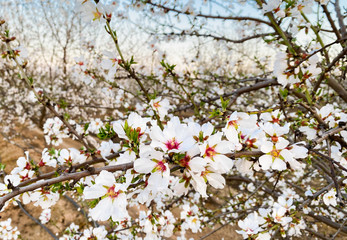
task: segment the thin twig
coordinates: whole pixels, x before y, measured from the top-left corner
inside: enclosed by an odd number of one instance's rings
[[[18,205],[25,214],[32,220],[36,223],[48,233],[53,239],[58,240],[58,239],[54,233],[44,225],[37,219],[30,214],[24,207],[20,201],[16,200],[16,201]]]

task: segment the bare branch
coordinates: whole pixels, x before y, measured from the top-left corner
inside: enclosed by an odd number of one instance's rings
[[[272,25],[271,23],[261,19],[252,17],[244,16],[239,16],[235,17],[229,16],[220,16],[212,15],[200,14],[202,13],[194,15],[194,16],[199,17],[201,17],[209,19],[231,20],[244,21],[254,21],[260,23],[265,24],[269,26],[273,26]],[[175,12],[179,14],[190,15],[192,15],[188,12],[184,12],[180,10],[174,9],[176,8],[172,8],[159,4],[154,3],[151,1],[149,1],[145,3],[162,9],[166,11]]]

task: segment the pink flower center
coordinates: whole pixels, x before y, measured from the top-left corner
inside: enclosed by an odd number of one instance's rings
[[[70,155],[69,157],[64,159],[67,164],[73,163],[72,162],[71,156]]]
[[[205,155],[208,157],[212,157],[217,154],[216,153],[216,152],[214,148],[212,147],[207,146],[206,150],[205,151]]]
[[[24,176],[19,176],[21,177],[21,181],[24,181],[30,179],[29,177],[29,173],[28,173]]]
[[[164,162],[163,161],[159,161],[156,166],[156,168],[158,171],[165,172],[166,171],[166,167]]]
[[[180,143],[175,140],[175,138],[172,139],[167,141],[165,144],[168,150],[177,149],[179,148]]]
[[[38,167],[42,167],[45,166],[45,161],[44,163],[43,159],[41,159],[38,165],[40,166]]]
[[[27,162],[25,168],[24,169],[30,170],[31,168],[31,166],[29,162]]]
[[[120,191],[115,192],[117,191],[115,191],[115,186],[110,187],[107,191],[107,196],[108,196],[113,199],[117,198],[120,193]]]

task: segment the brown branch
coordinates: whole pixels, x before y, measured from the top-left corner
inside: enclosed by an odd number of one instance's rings
[[[309,149],[309,152],[314,153],[330,161],[336,165],[340,167],[339,168],[347,172],[347,169],[341,165],[341,164],[330,157],[323,154],[318,151],[313,149]]]
[[[322,234],[313,230],[309,228],[305,228],[304,230],[310,233],[315,236],[320,238],[321,239],[326,240],[330,240],[330,239],[326,237]]]
[[[271,23],[261,19],[257,18],[242,16],[235,17],[229,16],[209,15],[198,13],[200,14],[193,15],[196,17],[201,17],[209,19],[231,20],[244,21],[254,21],[256,22],[265,24],[269,26],[273,26],[272,25]],[[176,8],[172,8],[159,4],[151,2],[153,1],[149,1],[145,3],[162,9],[165,11],[175,12],[179,14],[190,15],[192,15],[188,12],[184,12],[180,10],[174,9]]]
[[[48,179],[56,176],[57,172],[57,171],[53,171],[48,173],[42,174],[34,178],[26,180],[20,183],[17,187],[22,187],[33,183],[43,179]],[[75,171],[79,169],[81,169],[87,166],[89,166],[98,163],[104,162],[106,161],[102,158],[100,157],[98,158],[94,158],[93,160],[87,161],[86,162],[71,166],[70,168],[74,170]],[[105,158],[110,159],[111,159],[115,158],[119,156],[120,152],[109,155]],[[58,171],[63,172],[69,168],[65,166],[62,166]]]
[[[321,136],[316,138],[312,140],[313,146],[314,146],[322,142],[328,138],[346,129],[347,129],[347,124],[346,126],[340,127],[336,127],[329,130],[323,133],[322,134]]]
[[[337,38],[337,39],[341,39],[342,37],[336,26],[326,5],[321,5],[325,14],[326,15],[329,22]]]
[[[315,193],[313,194],[314,195],[309,197],[299,205],[298,208],[300,210],[305,206],[309,204],[312,200],[317,198],[319,196],[325,192],[330,190],[334,185],[334,182],[333,182],[328,185],[324,187]],[[340,183],[347,178],[347,177],[343,177],[336,181],[339,183]]]
[[[223,41],[235,43],[241,43],[254,39],[267,36],[270,35],[275,34],[275,32],[265,33],[257,34],[250,36],[237,40],[230,39],[225,37],[221,37],[210,34],[203,34],[199,33],[196,31],[192,32],[188,32],[182,31],[182,33],[165,33],[162,35],[169,36],[174,36],[172,35],[179,36],[189,36],[204,37],[208,37],[218,41]]]
[[[254,84],[254,85],[242,87],[230,93],[228,93],[221,95],[224,98],[234,95],[229,103],[231,105],[235,102],[238,97],[245,93],[261,89],[266,87],[279,85],[276,79],[269,79],[265,78],[263,79],[256,79],[260,81],[260,82]],[[220,99],[220,95],[216,97],[206,99],[202,99],[201,102],[196,103],[196,105],[200,105],[202,103],[209,103],[217,100]],[[191,104],[189,105],[183,106],[182,108],[178,108],[174,111],[184,111],[194,106]]]
[[[347,37],[347,33],[345,24],[344,23],[344,17],[341,13],[340,5],[339,0],[336,0],[335,3],[335,9],[336,15],[338,19],[338,24],[339,22],[340,29],[342,36],[343,37]]]
[[[329,218],[319,215],[315,215],[315,213],[313,212],[309,212],[308,215],[317,220],[324,223],[329,226],[336,229],[342,229],[339,231],[345,232],[343,233],[347,233],[347,227],[342,226],[339,224],[330,220]]]
[[[228,105],[228,108],[235,103],[238,97],[245,93],[261,89],[262,88],[266,88],[266,87],[279,85],[277,81],[277,79],[270,79],[270,80],[259,82],[251,86],[248,86],[242,87],[236,90],[232,93],[233,96],[230,101]]]
[[[322,72],[312,91],[312,95],[314,95],[317,91],[321,83],[324,79],[325,78],[325,74],[329,72],[341,58],[345,57],[347,52],[347,47],[345,47],[332,61]],[[342,99],[346,102],[347,102],[347,91],[335,80],[331,77],[329,77],[328,80],[328,85],[335,90]]]
[[[19,195],[25,192],[32,191],[42,187],[49,186],[53,184],[58,183],[69,180],[72,180],[77,181],[82,178],[88,176],[97,174],[104,170],[111,172],[120,171],[125,171],[133,167],[133,162],[129,163],[127,163],[118,165],[106,166],[98,168],[92,169],[90,171],[86,170],[79,172],[70,173],[54,178],[41,181],[27,186],[15,188],[13,191],[6,195],[0,198],[0,210],[2,209],[6,201],[10,200],[14,197]]]

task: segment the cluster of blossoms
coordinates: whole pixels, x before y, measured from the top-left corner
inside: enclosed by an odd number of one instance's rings
[[[262,10],[264,14],[270,12],[274,12],[278,18],[290,17],[295,18],[300,20],[302,17],[302,13],[307,14],[311,13],[312,12],[312,8],[314,5],[314,1],[310,0],[300,0],[295,4],[290,4],[285,1],[281,0],[270,0],[268,1],[262,5]],[[319,1],[322,5],[326,5],[327,4],[327,0],[323,0]]]
[[[142,231],[146,234],[146,238],[149,239],[157,239],[161,237],[159,236],[165,237],[167,238],[172,236],[175,227],[174,225],[176,221],[176,220],[171,211],[166,210],[166,211],[159,216],[154,213],[151,213],[151,211],[140,211],[139,214],[139,224],[141,231]]]
[[[334,128],[340,125],[338,124],[347,122],[347,114],[343,112],[332,104],[327,104],[321,108],[316,110],[317,115],[331,128]],[[309,121],[302,121],[299,130],[303,132],[306,136],[308,140],[312,140],[316,138],[322,133],[322,128],[321,130],[320,124],[316,119],[312,119]],[[346,133],[346,131],[341,131],[340,133],[343,137]]]
[[[238,222],[238,226],[243,230],[236,231],[244,237],[242,238],[259,239],[265,239],[270,240],[273,233],[278,228],[282,236],[282,237],[291,236],[301,236],[301,230],[307,227],[303,220],[295,216],[295,211],[296,207],[293,204],[293,200],[294,201],[292,197],[280,196],[277,202],[273,203],[273,209],[265,208],[261,208],[256,212],[251,213],[245,219]]]
[[[241,172],[247,173],[261,170],[276,170],[283,171],[289,168],[296,170],[301,169],[306,165],[296,160],[307,156],[307,149],[297,144],[291,144],[284,138],[289,129],[288,125],[280,126],[283,117],[278,110],[272,113],[263,113],[259,119],[254,115],[235,112],[228,119],[223,131],[216,131],[213,125],[209,123],[202,125],[193,122],[183,123],[176,117],[171,118],[161,129],[153,119],[143,118],[136,113],[131,113],[128,119],[111,122],[110,127],[104,127],[100,132],[107,132],[112,136],[116,135],[121,139],[120,143],[115,143],[111,140],[103,141],[98,149],[98,153],[111,165],[134,163],[134,171],[130,170],[121,175],[103,171],[95,178],[89,178],[83,181],[84,187],[83,195],[85,199],[94,199],[93,203],[94,207],[90,212],[90,216],[95,220],[105,221],[110,218],[115,222],[129,222],[130,218],[127,210],[128,202],[135,200],[140,203],[148,205],[153,201],[158,202],[156,198],[163,196],[180,196],[188,193],[191,187],[198,192],[204,198],[208,197],[207,192],[208,183],[215,188],[224,188],[225,180],[222,174],[228,173],[232,170],[235,161],[228,157],[232,154],[245,149],[250,150],[260,149],[264,153],[257,162],[250,161],[245,158],[238,158],[236,162],[237,169]],[[181,216],[185,223],[181,225],[181,230],[190,229],[194,232],[198,231],[200,224],[199,218],[193,216],[194,210],[190,210],[189,213]],[[73,151],[61,150],[58,159],[64,158],[66,163],[66,159],[78,159],[72,155]],[[173,164],[177,165],[181,171],[181,175],[172,179],[170,167]],[[131,186],[133,182],[141,180],[144,184],[134,190]],[[152,223],[151,228],[145,228],[148,234],[153,234],[156,224]],[[74,163],[83,163],[87,158],[79,154],[76,149],[76,155],[82,158]],[[106,157],[115,153],[121,153],[110,159]]]
[[[104,226],[93,228],[89,228],[82,231],[79,230],[79,226],[73,223],[72,222],[70,226],[64,230],[64,235],[58,239],[61,240],[87,240],[91,239],[100,240],[107,240],[107,231]]]
[[[4,179],[4,183],[0,183],[0,198],[34,183],[42,186],[30,191],[21,192],[6,204],[20,200],[25,204],[31,203],[44,209],[39,219],[44,223],[48,223],[51,215],[50,209],[66,191],[75,191],[81,201],[89,202],[89,216],[96,221],[110,221],[112,230],[108,232],[105,226],[79,230],[79,226],[72,224],[60,239],[107,239],[111,237],[123,239],[154,239],[169,238],[180,233],[183,240],[187,232],[200,233],[212,218],[215,212],[206,210],[205,205],[210,196],[224,201],[220,211],[222,224],[238,221],[239,233],[243,238],[256,239],[272,239],[278,232],[283,237],[299,237],[309,224],[314,228],[314,224],[304,220],[306,215],[314,218],[316,212],[338,221],[346,216],[337,210],[341,195],[338,184],[347,184],[346,131],[347,114],[332,103],[319,108],[312,101],[310,93],[317,78],[322,73],[320,55],[314,50],[308,53],[292,54],[289,48],[289,53],[277,53],[273,73],[278,84],[285,88],[279,96],[281,107],[264,105],[269,110],[261,111],[255,103],[240,111],[231,111],[230,116],[224,117],[231,107],[221,98],[222,111],[210,105],[217,120],[204,121],[205,114],[195,103],[200,96],[215,97],[216,93],[225,94],[218,86],[208,93],[187,94],[182,83],[177,89],[173,85],[180,81],[180,75],[173,72],[174,67],[162,62],[157,79],[165,81],[172,76],[165,87],[175,92],[184,91],[195,108],[196,117],[182,119],[168,112],[174,109],[164,96],[172,92],[165,90],[160,93],[148,91],[140,84],[147,103],[133,107],[127,102],[122,104],[123,94],[115,96],[111,86],[101,91],[111,99],[115,98],[124,111],[115,118],[101,120],[101,115],[78,124],[65,115],[63,121],[57,117],[48,119],[43,127],[47,144],[58,145],[73,134],[85,145],[80,150],[73,148],[55,150],[44,149],[39,163],[31,159],[28,153],[17,160],[17,166]],[[100,78],[112,86],[116,86],[115,76],[121,67],[139,82],[143,79],[135,77],[136,71],[132,69],[133,59],[124,62],[117,41],[116,31],[111,31],[110,23],[115,3],[106,6],[99,1],[79,0],[77,10],[86,22],[99,22],[106,25],[106,29],[116,43],[118,54],[106,51],[94,62],[89,62],[83,57],[75,58],[75,76],[91,87],[96,87]],[[289,16],[295,21],[301,21],[311,10],[312,1],[299,1],[295,4],[279,0],[261,4],[265,15],[271,11],[279,19]],[[328,185],[317,199],[310,199],[317,190],[313,189],[299,195],[293,188],[300,190],[317,179],[321,169],[326,173]],[[228,187],[236,174],[238,179],[247,183],[238,185],[240,192],[233,197],[231,190],[228,197],[216,196],[216,190]],[[322,162],[314,163],[319,166],[307,177],[311,170],[314,151],[318,151],[330,164],[331,174]],[[300,105],[301,101],[292,101],[287,92],[294,90],[305,93],[309,106],[305,103]],[[182,8],[183,14],[195,14],[195,1],[188,1]],[[179,215],[169,209],[178,203],[182,203]],[[57,169],[46,175],[41,175],[48,167]],[[269,193],[268,199],[258,199],[254,196],[261,196]],[[60,177],[61,182],[53,182],[54,177]],[[240,100],[234,105],[239,106],[245,103]],[[137,207],[137,216],[130,210]],[[200,101],[201,106],[210,100]],[[107,166],[93,165],[102,162]],[[139,8],[143,7],[145,3],[141,1]],[[324,185],[318,180],[316,186]],[[57,105],[55,112],[61,113]],[[15,55],[21,52],[15,49]],[[96,69],[101,65],[102,71]],[[272,184],[273,190],[267,187]],[[261,185],[259,179],[265,181]]]
[[[105,5],[100,1],[96,4],[94,1],[88,0],[79,0],[80,4],[77,4],[77,6],[76,10],[82,14],[82,20],[86,22],[90,22],[92,21],[94,22],[105,23],[105,21],[110,21],[113,13],[117,4],[114,0],[111,4]]]
[[[45,224],[49,222],[51,218],[51,209],[47,208],[49,209],[44,209],[41,214],[39,218],[39,219],[43,225],[44,224]]]
[[[0,238],[4,240],[13,240],[20,239],[20,233],[17,229],[17,227],[12,227],[11,224],[11,218],[8,219],[0,222]]]
[[[149,205],[154,201],[157,205],[161,202],[160,198],[186,195],[192,187],[203,198],[208,198],[208,184],[217,189],[222,189],[225,185],[224,174],[230,173],[235,165],[239,172],[248,174],[254,171],[267,170],[273,170],[284,171],[289,168],[295,170],[302,170],[305,164],[297,160],[307,156],[307,148],[298,144],[291,144],[286,138],[289,128],[289,124],[283,125],[283,114],[277,110],[270,113],[264,113],[259,116],[240,112],[235,112],[228,117],[225,127],[219,132],[210,122],[201,125],[191,121],[183,124],[178,117],[173,117],[161,128],[156,121],[149,118],[144,118],[134,112],[130,114],[127,120],[119,120],[105,125],[99,120],[89,126],[93,132],[99,131],[107,141],[102,141],[97,151],[110,166],[120,164],[133,163],[134,170],[127,170],[124,174],[112,173],[105,170],[95,177],[91,176],[80,181],[83,191],[83,196],[85,200],[93,199],[92,208],[89,213],[94,220],[103,221],[110,219],[115,222],[124,223],[131,222],[128,210],[129,201]],[[23,181],[33,178],[38,167],[59,165],[68,167],[86,162],[88,157],[84,152],[72,148],[52,151],[44,150],[39,165],[29,160],[29,156],[21,158],[17,161],[18,166],[7,177],[14,186]],[[164,236],[172,235],[175,219],[169,211],[156,218],[153,212],[140,213],[140,223],[149,238],[153,235]],[[59,198],[59,193],[53,189],[42,188],[28,193],[23,194],[23,203],[27,204],[31,201],[45,209],[53,205]],[[183,234],[189,229],[193,232],[200,231],[201,223],[197,208],[185,206],[181,216],[181,225],[180,229]],[[254,162],[247,158],[238,157],[236,161],[230,158],[234,154],[240,151],[252,151],[259,149],[263,152],[258,161]],[[282,226],[287,231],[290,218],[283,218],[287,212],[282,208],[276,208],[272,214],[275,222],[287,220]],[[173,178],[170,167],[175,164],[182,173]],[[116,136],[120,139],[120,143],[114,143],[111,139]],[[135,182],[144,183],[135,188],[131,185]],[[116,153],[113,158],[108,158]]]
[[[52,144],[57,146],[62,143],[64,138],[68,138],[68,129],[65,128],[65,126],[61,120],[57,117],[53,118],[48,118],[43,127],[43,128],[45,136],[45,141],[46,139],[47,144]]]
[[[63,149],[59,151],[44,149],[43,151],[41,160],[37,163],[30,159],[28,152],[25,151],[26,157],[20,157],[17,161],[17,166],[12,170],[10,174],[6,175],[4,180],[5,184],[3,183],[0,184],[1,192],[1,197],[7,193],[11,192],[11,189],[15,188],[22,182],[35,178],[40,175],[40,170],[45,167],[49,167],[54,168],[58,165],[63,168],[67,168],[71,165],[86,162],[87,156],[83,152],[73,148],[68,149]],[[43,214],[43,218],[47,218],[49,221],[50,212],[49,208],[55,204],[60,199],[60,193],[52,189],[43,187],[33,191],[24,193],[22,196],[23,203],[26,204],[33,202],[35,206],[40,206],[46,211]],[[14,203],[18,198],[13,199]],[[5,205],[9,205],[7,201]]]
[[[291,55],[281,52],[276,55],[274,66],[273,73],[279,83],[285,88],[288,84],[292,87],[299,84],[306,83],[307,86],[312,86],[313,79],[314,81],[321,72],[321,70],[317,65],[319,61],[319,55],[314,53],[314,51],[301,56],[303,63],[300,63],[300,59],[295,59],[289,56]],[[310,54],[314,54],[308,58],[307,58]]]

